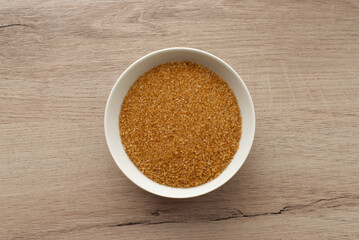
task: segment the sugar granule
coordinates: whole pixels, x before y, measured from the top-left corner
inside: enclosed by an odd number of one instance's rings
[[[239,106],[233,92],[225,81],[211,70],[195,63],[185,61],[183,62],[172,62],[160,65],[141,75],[129,90],[122,104],[119,120],[121,140],[128,156],[138,169],[146,176],[156,182],[168,186],[180,188],[186,188],[198,186],[208,182],[219,176],[230,163],[239,146],[241,134],[241,118]]]

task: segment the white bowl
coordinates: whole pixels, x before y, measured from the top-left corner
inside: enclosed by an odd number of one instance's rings
[[[216,189],[228,181],[241,168],[249,153],[253,142],[255,130],[255,115],[253,103],[249,92],[241,77],[229,65],[219,58],[211,54],[201,50],[189,48],[180,48],[168,48],[153,52],[139,59],[126,69],[119,78],[112,89],[107,102],[105,113],[104,123],[106,139],[108,146],[114,160],[123,173],[134,183],[138,186],[147,191],[160,196],[172,198],[188,198],[203,195]],[[216,73],[226,81],[232,89],[237,99],[240,108],[242,119],[242,135],[240,141],[239,148],[231,162],[221,175],[210,182],[196,187],[188,188],[175,188],[159,184],[153,181],[140,172],[128,157],[121,142],[119,130],[119,116],[122,103],[124,98],[131,86],[137,79],[141,75],[151,69],[161,64],[173,61],[184,61],[186,60],[200,64],[210,69]]]

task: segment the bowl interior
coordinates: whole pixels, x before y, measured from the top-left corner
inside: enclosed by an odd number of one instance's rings
[[[138,186],[148,191],[157,195],[174,198],[185,198],[198,196],[214,190],[226,182],[237,172],[244,162],[251,148],[254,136],[255,124],[255,119],[253,103],[249,93],[244,83],[240,77],[230,66],[220,59],[210,54],[200,50],[188,48],[170,48],[157,51],[147,55],[133,63],[119,78],[113,88],[108,99],[105,114],[105,133],[108,146],[113,157],[118,166],[125,175]],[[242,119],[242,133],[239,148],[229,166],[224,170],[222,174],[212,181],[197,187],[189,188],[173,188],[159,184],[151,180],[141,173],[132,162],[127,155],[121,142],[119,131],[119,115],[122,103],[125,96],[132,85],[137,79],[141,75],[147,71],[161,64],[173,61],[185,61],[185,60],[194,62],[202,65],[212,70],[224,79],[232,89],[237,99],[240,108]]]

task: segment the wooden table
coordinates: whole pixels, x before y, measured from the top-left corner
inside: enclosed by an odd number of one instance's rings
[[[359,4],[358,0],[344,1],[158,1],[95,1],[91,0],[71,1],[27,1],[0,0],[0,239],[359,239]],[[104,137],[103,118],[107,97],[118,76],[135,60],[152,51],[172,46],[184,46],[202,49],[218,56],[226,61],[239,72],[251,92],[256,111],[257,124],[255,141],[250,155],[241,170],[232,180],[216,191],[194,199],[178,200],[157,197],[138,188],[121,173],[110,156]]]

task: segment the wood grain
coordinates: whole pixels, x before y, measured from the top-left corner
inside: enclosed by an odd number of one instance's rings
[[[359,239],[359,5],[358,1],[164,1],[95,1],[91,0],[71,1],[24,1],[0,0],[0,239],[281,239]],[[116,166],[110,155],[105,142],[103,127],[103,115],[108,94],[119,75],[134,61],[149,52],[171,46],[186,46],[202,49],[221,57],[236,69],[247,84],[255,104],[257,123],[256,135],[253,148],[244,166],[232,180],[219,189],[205,196],[184,200],[166,199],[152,195],[138,188],[125,177]]]

